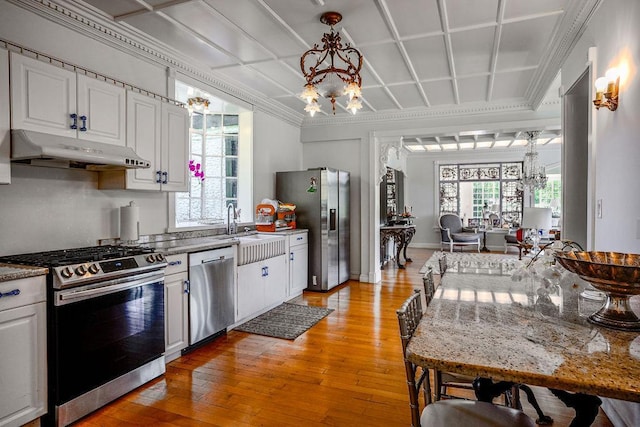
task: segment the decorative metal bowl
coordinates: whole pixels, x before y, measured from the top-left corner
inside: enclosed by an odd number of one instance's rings
[[[619,330],[634,331],[640,331],[640,320],[630,308],[629,300],[631,296],[640,294],[640,255],[614,252],[590,252],[586,251],[578,252],[558,252],[554,255],[556,260],[566,269],[578,275],[583,279],[590,282],[592,286],[606,294],[605,301],[601,309],[587,318],[590,322]]]

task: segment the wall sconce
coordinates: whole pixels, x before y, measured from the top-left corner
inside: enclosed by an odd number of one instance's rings
[[[615,111],[618,106],[618,99],[620,76],[617,68],[611,68],[606,72],[604,77],[600,77],[595,81],[596,97],[593,102],[597,110],[602,107],[606,107],[611,111]]]

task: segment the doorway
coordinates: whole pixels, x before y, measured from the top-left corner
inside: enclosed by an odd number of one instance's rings
[[[589,178],[588,162],[589,156],[589,143],[590,75],[588,68],[583,73],[565,94],[563,98],[563,145],[562,162],[563,166],[562,215],[562,238],[574,241],[586,249],[589,242],[588,235],[588,200]]]

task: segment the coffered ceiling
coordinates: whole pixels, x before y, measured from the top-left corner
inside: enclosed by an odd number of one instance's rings
[[[305,83],[300,68],[300,55],[317,43],[330,28],[318,20],[324,11],[339,11],[344,17],[335,27],[344,41],[360,50],[364,57],[362,76],[363,108],[353,117],[345,108],[345,99],[339,99],[335,118],[358,120],[363,118],[416,116],[538,109],[545,102],[557,103],[557,76],[562,62],[580,34],[598,0],[220,0],[68,0],[73,4],[100,15],[126,30],[152,41],[204,68],[219,80],[249,92],[284,111],[298,117],[305,124],[331,117],[331,105],[325,98],[319,101],[323,111],[312,118],[304,116],[304,102],[298,96]],[[442,145],[445,136],[425,135],[424,146]],[[457,145],[467,140],[459,135],[453,137]],[[476,135],[471,142],[478,144],[484,137]],[[514,133],[512,141],[519,139]]]

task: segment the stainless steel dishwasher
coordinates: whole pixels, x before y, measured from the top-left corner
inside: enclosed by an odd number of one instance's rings
[[[224,330],[234,322],[234,285],[233,274],[235,262],[233,246],[193,253],[189,254],[189,280],[190,284],[189,303],[189,319],[190,337],[189,344],[194,345]]]

